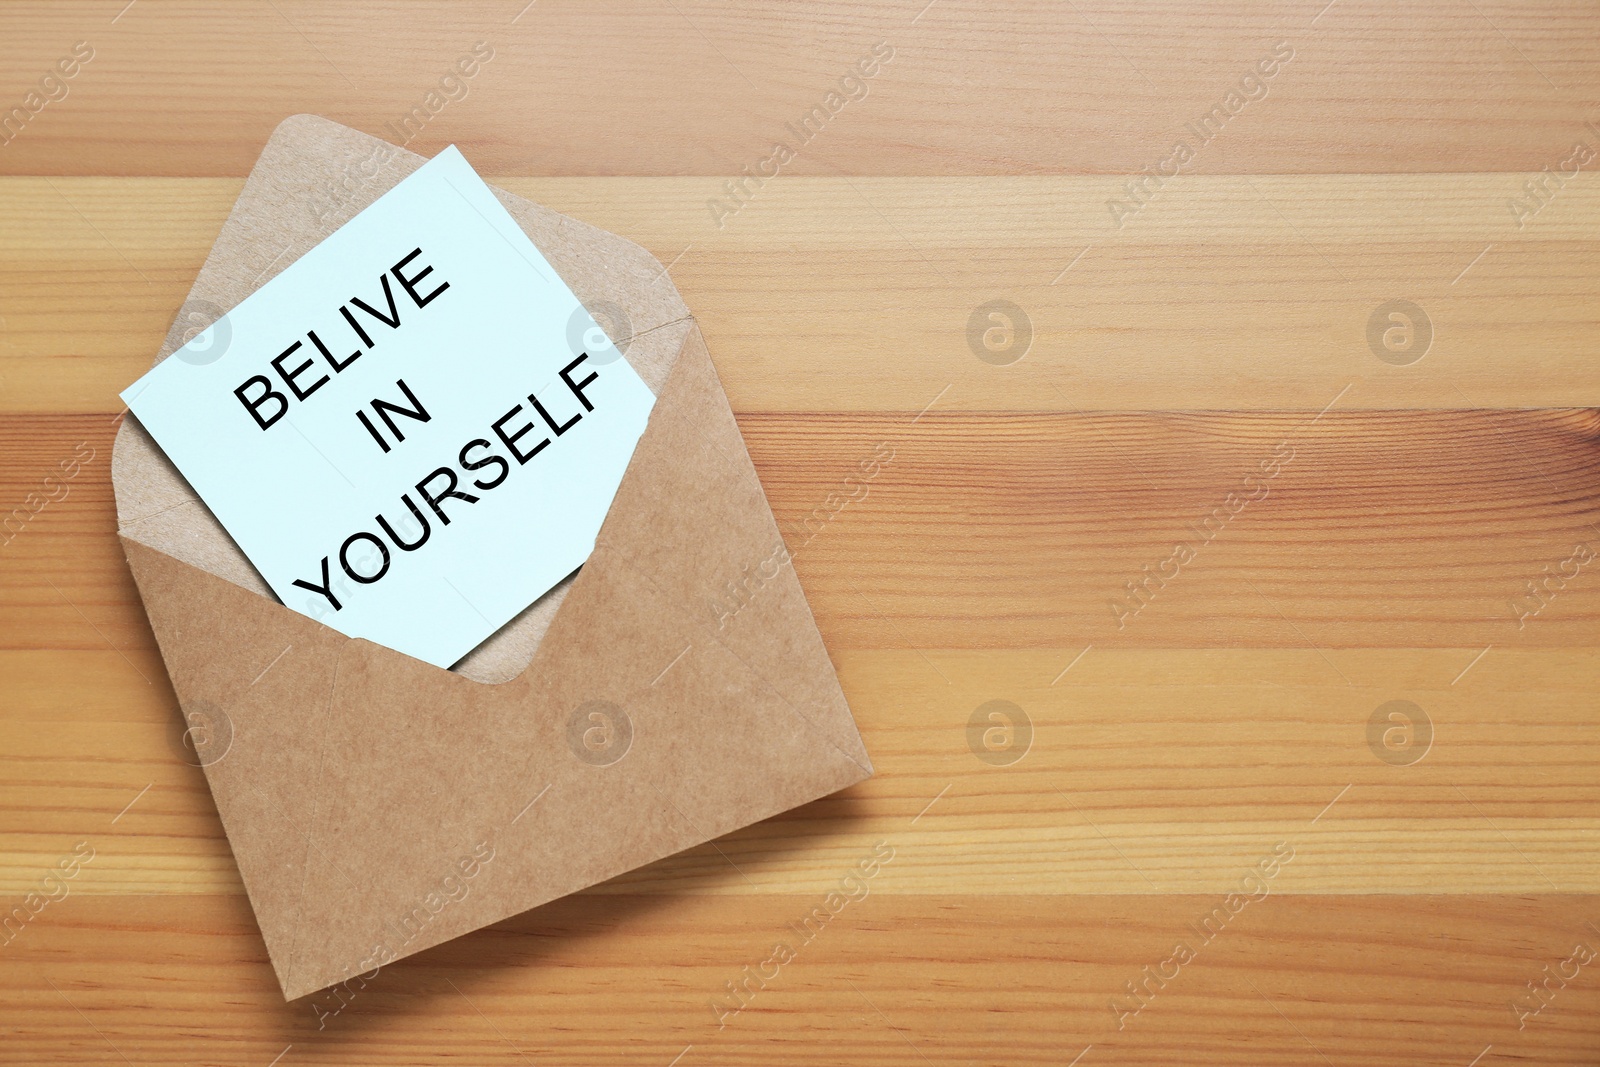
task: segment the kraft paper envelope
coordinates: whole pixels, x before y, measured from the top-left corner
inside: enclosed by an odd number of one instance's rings
[[[185,716],[198,730],[197,749],[286,1000],[303,996],[424,949],[864,780],[872,768],[697,326],[658,261],[633,243],[497,190],[503,203],[617,343],[658,399],[588,563],[449,672],[338,632],[281,605],[137,422],[126,419],[116,439],[113,473],[120,537]],[[163,358],[424,162],[420,157],[319,117],[294,116],[274,131],[158,357]],[[753,570],[763,577],[731,601],[728,588]]]

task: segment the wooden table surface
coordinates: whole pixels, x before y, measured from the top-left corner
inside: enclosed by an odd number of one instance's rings
[[[0,152],[0,893],[6,912],[37,891],[56,896],[0,945],[0,1062],[19,1064],[1082,1064],[1443,1065],[1600,1062],[1600,561],[1600,374],[1595,280],[1600,256],[1600,9],[1581,0],[893,2],[385,2],[329,8],[296,0],[99,0],[0,6],[0,108],[23,107]],[[147,367],[270,129],[294,112],[315,112],[392,140],[408,114],[418,152],[456,143],[492,182],[641,242],[661,259],[698,316],[779,521],[800,524],[877,448],[894,458],[797,553],[796,567],[878,770],[865,784],[387,968],[356,999],[282,1001],[203,778],[174,748],[176,703],[116,538],[108,466],[121,389]],[[875,848],[893,856],[779,972],[730,995]],[[774,178],[727,185],[766,168],[779,139],[796,149]],[[819,106],[827,121],[803,144],[790,127]],[[490,55],[468,79],[451,68],[474,48]]]

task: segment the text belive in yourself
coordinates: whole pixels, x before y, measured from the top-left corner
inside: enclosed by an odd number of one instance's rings
[[[532,392],[488,426],[491,436],[474,437],[459,448],[454,466],[438,466],[414,483],[414,491],[402,492],[399,503],[418,530],[409,541],[396,527],[409,531],[409,524],[398,509],[394,523],[387,514],[374,515],[375,529],[354,531],[333,552],[321,558],[318,579],[295,579],[291,584],[323,597],[335,612],[344,607],[338,590],[344,585],[333,575],[333,560],[352,581],[365,586],[383,579],[393,563],[390,544],[403,553],[417,551],[431,540],[434,520],[446,527],[453,521],[445,502],[461,501],[452,508],[478,503],[480,495],[506,483],[514,466],[526,465],[595,409],[585,390],[599,378],[598,372],[577,369],[589,358],[582,352],[557,373],[565,388],[543,398]],[[303,403],[377,344],[373,334],[379,325],[399,331],[404,302],[397,299],[391,276],[418,311],[452,288],[447,280],[428,279],[435,269],[425,263],[411,264],[423,253],[417,247],[379,277],[383,308],[355,296],[337,309],[358,345],[348,356],[338,356],[313,328],[268,362],[277,381],[264,371],[248,377],[232,392],[261,431],[268,431],[297,403]],[[427,424],[433,419],[425,404],[402,379],[395,382],[407,404],[374,399],[369,405],[397,444],[407,439],[395,415]],[[393,448],[364,409],[354,414],[385,455]],[[306,341],[320,354],[321,364],[305,350]],[[565,419],[552,415],[546,399]],[[463,488],[464,477],[477,475]]]

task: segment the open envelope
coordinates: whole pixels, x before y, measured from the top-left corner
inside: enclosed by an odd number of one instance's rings
[[[279,604],[233,542],[136,421],[126,420],[116,439],[113,476],[121,540],[187,721],[204,731],[196,746],[285,998],[299,997],[843,788],[872,774],[868,758],[699,331],[659,262],[633,243],[497,190],[502,202],[622,350],[658,399],[587,564],[449,671],[340,633]],[[257,162],[158,358],[158,362],[420,165],[423,158],[320,118],[299,115],[280,124]],[[754,572],[761,576],[730,601],[728,589]]]

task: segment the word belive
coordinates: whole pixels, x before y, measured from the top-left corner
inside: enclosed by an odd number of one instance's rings
[[[361,346],[347,356],[335,356],[315,330],[308,330],[305,336],[321,355],[322,360],[334,374],[341,373],[377,343],[351,309],[352,305],[370,318],[395,331],[401,324],[400,312],[389,279],[391,274],[419,310],[449,289],[449,282],[443,282],[426,295],[419,294],[418,287],[434,268],[425,265],[408,276],[403,270],[422,253],[417,247],[379,278],[387,313],[357,296],[337,309],[348,327],[361,342]],[[303,340],[296,340],[269,362],[284,387],[298,401],[305,401],[332,379],[320,370],[314,359],[303,354]],[[232,391],[263,431],[270,429],[290,408],[289,398],[264,373],[251,376]],[[387,453],[388,448],[361,411],[357,415]],[[376,399],[373,406],[385,405],[378,413],[388,422],[388,412],[402,410]],[[284,366],[298,353],[302,353],[292,370]],[[261,409],[269,404],[276,405],[269,415],[264,416]],[[387,423],[399,439],[404,440],[392,422]],[[397,382],[414,403],[409,390]]]

